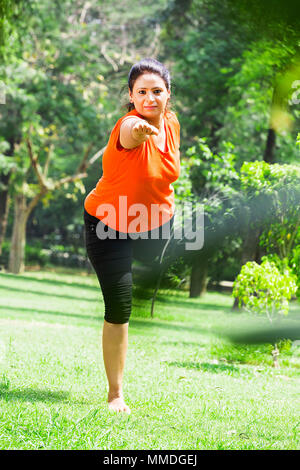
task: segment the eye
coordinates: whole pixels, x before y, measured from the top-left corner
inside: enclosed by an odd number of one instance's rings
[[[158,90],[160,89],[156,90],[155,89],[154,93],[158,94],[162,92],[162,90]]]
[[[137,93],[142,94],[146,93],[145,92],[145,90],[141,90]]]

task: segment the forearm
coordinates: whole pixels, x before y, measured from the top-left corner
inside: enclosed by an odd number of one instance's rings
[[[130,135],[133,140],[133,141],[137,143],[137,146],[147,141],[150,136],[148,136],[150,135],[145,133],[140,135],[136,135],[133,131],[134,126],[142,120],[139,118],[140,119],[132,120],[130,131]]]
[[[120,134],[120,142],[123,147],[129,149],[137,147],[148,140],[149,136],[155,133],[157,135],[158,132],[156,128],[152,126],[146,121],[140,118],[129,118],[121,125]]]

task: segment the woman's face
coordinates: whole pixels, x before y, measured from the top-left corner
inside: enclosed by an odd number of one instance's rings
[[[167,90],[164,80],[159,75],[152,73],[145,73],[139,76],[134,83],[132,92],[129,90],[130,101],[134,103],[136,111],[149,121],[156,121],[160,116],[164,114],[167,102],[170,96],[170,90]]]

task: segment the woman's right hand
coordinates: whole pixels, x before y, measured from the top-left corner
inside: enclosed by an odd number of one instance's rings
[[[133,138],[137,140],[141,140],[144,136],[149,135],[156,135],[156,137],[159,133],[158,129],[154,126],[150,125],[147,121],[140,119],[133,125],[131,132]]]
[[[145,120],[140,118],[134,117],[128,117],[122,122],[120,130],[120,145],[126,149],[131,149],[136,147],[147,141],[150,135],[158,135],[159,133],[158,129],[150,124]]]

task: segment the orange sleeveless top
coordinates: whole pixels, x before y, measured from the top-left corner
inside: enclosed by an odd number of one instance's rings
[[[180,125],[174,112],[165,112],[164,119],[166,142],[165,151],[161,151],[155,144],[151,136],[144,143],[132,149],[126,149],[121,146],[119,139],[120,127],[123,120],[131,116],[136,116],[145,119],[134,109],[118,120],[112,131],[106,148],[104,152],[102,162],[103,174],[96,186],[87,196],[84,203],[84,207],[89,214],[98,218],[109,227],[115,230],[126,233],[134,233],[143,232],[157,228],[170,220],[174,214],[175,209],[174,200],[174,189],[171,183],[177,180],[180,174]]]

